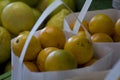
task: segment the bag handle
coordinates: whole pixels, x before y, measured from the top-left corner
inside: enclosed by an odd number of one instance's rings
[[[35,32],[38,28],[49,15],[50,14],[57,8],[62,4],[64,3],[60,0],[56,0],[48,6],[39,18],[33,27],[28,36],[26,40],[22,51],[20,56],[19,63],[19,67],[18,65],[19,69],[18,71],[17,75],[18,73],[18,78],[19,80],[23,80],[22,71],[23,65],[22,65],[25,54],[30,41]]]
[[[79,30],[80,26],[81,27],[84,29],[87,36],[90,41],[91,41],[91,36],[87,29],[86,29],[82,23],[83,20],[92,2],[92,0],[86,0],[86,1],[83,6],[78,16],[74,26],[73,29],[73,33],[77,34]]]

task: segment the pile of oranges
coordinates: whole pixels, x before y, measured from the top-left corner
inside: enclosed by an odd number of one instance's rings
[[[26,54],[25,52],[24,62],[23,62],[29,70],[36,72],[43,71],[53,71],[64,70],[75,69],[79,67],[81,66],[79,65],[88,65],[88,62],[90,63],[89,66],[90,65],[97,60],[93,60],[94,55],[94,51],[92,45],[92,43],[85,37],[81,37],[77,35],[73,35],[68,39],[67,40],[65,34],[63,30],[57,27],[53,26],[47,26],[45,27],[39,31],[37,31],[35,35],[32,38],[27,49]],[[14,53],[17,57],[20,57],[22,49],[28,36],[29,32],[30,31],[25,31],[21,33],[18,36],[13,39],[12,46]],[[91,59],[92,61],[92,62],[90,61]]]
[[[42,71],[40,72],[47,71],[52,71],[65,70],[74,69],[91,65],[92,64],[96,61],[97,61],[97,58],[94,57],[94,50],[92,44],[94,42],[119,42],[120,40],[120,19],[119,19],[115,22],[113,22],[111,18],[105,14],[98,14],[94,16],[93,16],[89,22],[88,22],[84,20],[82,22],[85,27],[91,35],[91,40],[88,39],[86,34],[84,30],[80,27],[78,34],[72,36],[68,38],[66,38],[65,31],[55,26],[47,26],[36,32],[35,36],[34,34],[30,42],[26,52],[25,55],[24,62],[23,62],[29,70],[36,72]],[[22,49],[28,36],[29,32],[30,31],[25,31],[21,33],[16,37],[15,37],[12,43],[12,47],[15,55],[19,57],[20,57]],[[71,30],[73,29],[75,22],[74,20],[70,25]],[[70,32],[69,34],[71,34]]]

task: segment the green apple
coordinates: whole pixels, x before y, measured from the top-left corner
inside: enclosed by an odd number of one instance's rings
[[[10,53],[10,48],[11,36],[9,32],[3,27],[0,27],[0,64],[1,64],[8,60],[9,59],[11,54]]]
[[[88,38],[81,36],[74,35],[74,36],[69,37],[69,38],[66,42],[64,46],[64,50],[66,50],[70,52],[70,53],[74,55],[75,58],[79,65],[80,63],[80,65],[84,64],[90,60],[91,60],[94,55],[94,51],[92,43],[88,40]]]
[[[9,4],[11,2],[8,0],[0,0],[0,25],[2,26],[1,18],[1,14],[5,6]]]
[[[61,0],[67,5],[74,11],[76,10],[75,7],[75,1],[73,0]],[[66,8],[64,5],[62,5],[56,9],[51,15],[52,16],[61,10],[61,9]],[[46,5],[49,5],[54,1],[56,0],[48,0],[47,2],[48,4]]]
[[[59,29],[63,29],[63,25],[65,16],[66,16],[71,12],[67,9],[61,9],[61,10],[50,18],[50,21],[49,19],[46,25],[47,26],[55,26],[61,28]]]
[[[17,35],[21,32],[27,30],[31,30],[31,29],[35,23],[36,20],[35,19],[34,13],[33,12],[31,8],[32,7],[30,7],[26,4],[22,2],[13,2],[9,4],[3,9],[1,16],[1,19],[4,27],[10,32],[15,35]]]
[[[42,13],[38,10],[34,8],[32,8],[35,18],[36,22],[37,21],[41,14]]]
[[[21,1],[31,6],[33,6],[37,4],[38,0],[10,0],[11,2],[20,1]]]

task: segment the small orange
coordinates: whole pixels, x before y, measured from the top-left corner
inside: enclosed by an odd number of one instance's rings
[[[113,40],[108,34],[104,33],[96,33],[92,35],[91,38],[92,42],[113,42]]]
[[[89,30],[89,28],[88,24],[86,20],[83,20],[82,23],[87,30]],[[76,20],[74,20],[70,25],[71,30],[73,30],[73,28],[75,24]],[[85,30],[81,27],[83,26],[80,26],[79,31],[83,31]]]
[[[53,47],[46,47],[48,48],[43,48],[45,49],[41,50],[37,57],[37,62],[36,60],[37,65],[40,70],[41,71],[45,71],[44,65],[46,58],[49,54],[51,52],[58,49],[59,48]]]
[[[66,41],[66,38],[64,33],[63,30],[59,29],[58,27],[52,26],[48,26],[44,27],[38,35],[38,39],[39,39],[43,48],[50,47],[52,47],[63,48]]]
[[[93,56],[94,55],[94,51],[92,45],[92,43],[85,37],[77,36],[73,36],[71,37],[67,40],[65,44],[64,49],[68,51],[72,54],[73,54],[78,63],[79,64],[83,64],[90,60]]]
[[[89,29],[90,33],[94,34],[95,33],[105,33],[109,35],[112,35],[114,32],[114,24],[112,20],[108,15],[104,14],[97,14],[91,18],[89,22]]]
[[[76,69],[77,67],[77,63],[73,55],[67,51],[63,49],[59,49],[59,50],[52,51],[48,56],[46,59],[45,64],[45,70],[48,71],[54,71],[63,70]]]
[[[32,38],[28,46],[24,59],[24,61],[28,61],[35,60],[40,50],[42,50],[40,42],[35,36],[32,36]],[[25,31],[21,33],[16,37],[14,39],[12,45],[13,50],[16,56],[20,57],[23,47],[28,36],[29,32],[30,31]]]

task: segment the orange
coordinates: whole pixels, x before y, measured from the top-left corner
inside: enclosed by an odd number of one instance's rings
[[[85,31],[79,31],[77,35],[79,36],[86,37],[86,35]]]
[[[38,35],[38,39],[39,39],[43,48],[50,47],[52,47],[63,48],[66,41],[66,38],[64,33],[63,30],[59,29],[58,27],[52,26],[48,26],[44,27]]]
[[[92,45],[92,43],[85,37],[77,36],[73,36],[71,37],[67,40],[65,44],[64,49],[68,51],[72,54],[73,54],[78,63],[79,64],[83,64],[90,60],[93,56],[94,55],[94,51]]]
[[[107,34],[105,33],[96,33],[92,35],[91,38],[92,42],[113,42],[112,38]]]
[[[52,51],[48,56],[46,59],[45,64],[45,70],[48,71],[53,71],[66,70],[73,69],[77,68],[77,63],[73,55],[67,51],[62,49],[60,49],[58,50]]]
[[[32,38],[28,46],[28,48],[25,54],[24,60],[25,60],[29,61],[34,60],[36,59],[37,55],[42,48],[41,47],[40,41],[34,36],[32,36]],[[12,45],[13,50],[15,55],[19,57],[20,56],[24,45],[29,33],[29,31],[26,31],[21,33],[15,38],[14,39]]]
[[[87,30],[89,30],[89,28],[88,24],[86,20],[83,20],[82,23]],[[74,20],[70,25],[71,30],[73,30],[73,28],[75,24],[76,20]],[[85,30],[81,27],[83,26],[80,26],[79,31],[83,31]]]
[[[36,64],[34,62],[30,62],[27,61],[23,62],[28,69],[33,72],[39,72],[39,69],[38,69]]]
[[[120,37],[120,18],[116,21],[115,26],[115,33],[119,35]]]
[[[45,71],[44,65],[46,58],[49,54],[51,52],[58,49],[59,48],[51,47],[46,47],[48,48],[43,48],[45,49],[41,50],[37,57],[37,65],[40,70],[41,71]]]
[[[112,35],[114,31],[114,24],[111,18],[108,16],[104,14],[97,14],[91,18],[89,22],[89,29],[90,33],[94,34],[95,33],[105,33],[109,35]]]

